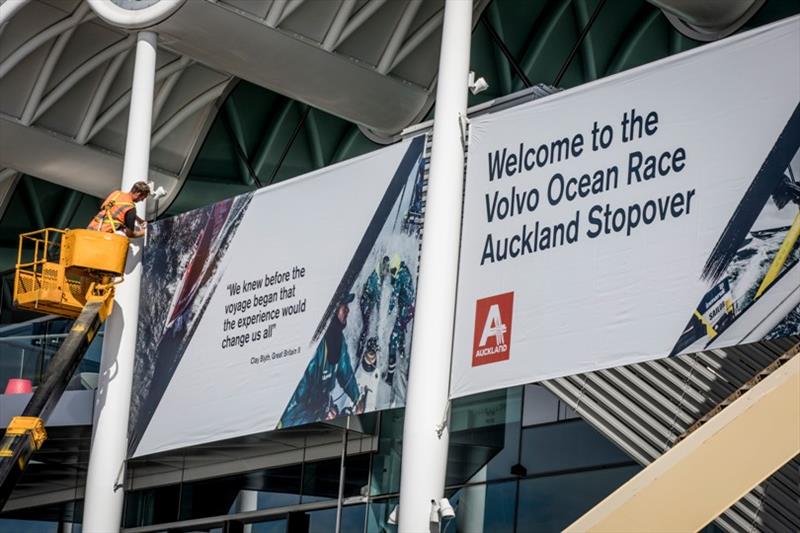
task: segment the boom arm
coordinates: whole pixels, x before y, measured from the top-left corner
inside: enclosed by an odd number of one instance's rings
[[[12,491],[22,474],[32,454],[41,447],[46,437],[44,424],[62,395],[69,381],[107,314],[108,299],[88,301],[70,329],[69,333],[50,363],[43,381],[38,387],[21,415],[12,419],[0,444],[0,510],[4,507]],[[113,298],[113,291],[109,291],[107,298]]]

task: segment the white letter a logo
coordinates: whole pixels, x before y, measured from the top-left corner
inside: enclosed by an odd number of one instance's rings
[[[479,346],[485,346],[489,336],[493,335],[497,346],[505,344],[504,335],[507,329],[505,324],[503,324],[500,312],[500,306],[497,304],[492,304],[489,309],[481,337]]]

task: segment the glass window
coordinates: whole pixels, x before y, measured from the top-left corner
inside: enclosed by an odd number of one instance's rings
[[[339,486],[340,464],[340,459],[329,459],[327,460],[305,463],[303,471],[302,503],[312,502],[333,499],[337,499]]]
[[[74,533],[80,533],[82,517],[82,500],[66,502],[5,512],[0,519],[0,533],[17,533],[21,532],[40,533],[55,533],[68,530]]]
[[[457,399],[452,402],[446,485],[461,485],[471,481],[483,466],[487,466],[484,479],[492,480],[506,478],[511,475],[511,467],[518,462],[522,391],[522,387],[516,387]]]
[[[516,501],[517,481],[471,485],[459,489],[448,498],[455,511],[456,517],[452,522],[445,525],[447,533],[468,533],[473,532],[514,533],[514,520]]]
[[[399,501],[398,498],[383,499],[385,500],[372,501],[368,504],[367,519],[367,533],[393,533],[397,531],[397,525],[388,523],[390,516],[397,506]]]
[[[366,504],[361,504],[359,505],[355,505],[343,507],[341,521],[341,529],[342,533],[359,533],[363,531],[365,526],[365,522]]]
[[[528,426],[546,423],[550,423],[579,417],[579,415],[571,408],[543,386],[538,384],[529,384],[524,387],[524,402],[522,422],[523,426]]]
[[[71,321],[58,318],[5,327],[0,332],[0,351],[4,356],[0,361],[0,386],[4,387],[10,378],[30,379],[35,387],[43,377],[49,363],[66,336],[71,325]],[[84,383],[93,383],[91,376],[84,376],[84,382],[80,381],[83,374],[96,374],[99,370],[99,359],[90,359],[87,353],[81,361],[73,379],[68,384],[68,390],[85,388],[93,386]],[[95,339],[90,345],[90,350],[100,351],[102,342]]]
[[[404,410],[402,409],[386,410],[381,413],[378,451],[374,454],[372,464],[371,495],[375,496],[399,492]]]
[[[363,496],[367,496],[369,478],[370,464],[370,453],[348,456],[345,461],[346,469],[345,476],[344,497]]]
[[[278,519],[272,520],[249,524],[249,533],[285,533],[287,529],[287,518]],[[244,532],[248,533],[248,525],[245,525]]]
[[[566,422],[531,427],[523,429],[521,463],[527,471],[527,475],[560,471],[570,469],[632,462],[628,456],[583,420],[576,419]]]
[[[309,512],[309,526],[308,533],[329,533],[335,531],[336,512],[336,508],[332,508]]]
[[[306,463],[303,470],[303,491],[302,502],[305,503],[338,498],[340,470],[341,463],[339,458]],[[348,497],[365,495],[367,491],[369,467],[369,454],[348,455],[345,461],[345,480],[343,496]]]
[[[2,518],[0,521],[0,533],[17,533],[21,532],[34,533],[59,533],[59,521],[12,519]]]
[[[176,484],[167,486],[128,492],[126,496],[124,523],[126,527],[135,527],[175,521],[178,517],[178,506],[180,495],[180,486]]]
[[[237,475],[192,482],[183,484],[181,492],[180,509],[180,519],[189,519],[228,514],[300,504],[300,482],[301,464],[262,470]]]
[[[521,480],[519,484],[519,502],[517,514],[517,523],[519,531],[556,532],[561,531],[639,471],[641,467],[634,465],[553,476]]]

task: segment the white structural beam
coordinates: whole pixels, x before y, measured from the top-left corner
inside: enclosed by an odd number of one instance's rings
[[[92,14],[84,18],[83,16],[69,16],[55,23],[43,31],[38,33],[33,37],[21,45],[5,59],[0,64],[0,78],[2,78],[21,61],[51,39],[89,19],[95,16]]]
[[[401,45],[404,41],[411,25],[418,11],[422,4],[422,0],[409,0],[398,22],[382,55],[377,67],[378,72],[385,74],[389,71],[389,67],[393,64]]]
[[[356,4],[356,0],[343,0],[337,13],[333,20],[331,25],[327,32],[322,44],[322,48],[327,51],[332,51],[334,46],[338,41],[351,14]]]
[[[287,3],[278,20],[276,26],[278,26],[295,11],[303,4],[305,0],[289,0]]]
[[[443,496],[449,437],[447,426],[449,415],[448,405],[450,368],[459,249],[463,180],[464,152],[461,135],[461,121],[466,115],[472,12],[472,2],[447,0],[445,9],[439,67],[429,180],[426,202],[425,229],[422,242],[413,344],[404,425],[399,514],[399,531],[406,533],[428,531],[432,498],[437,500]]]
[[[107,67],[101,79],[94,92],[90,103],[86,113],[82,121],[75,141],[80,144],[85,144],[88,140],[89,134],[94,123],[100,111],[100,109],[120,69],[127,58],[130,50],[127,47],[117,54]]]
[[[117,286],[113,311],[107,322],[104,336],[100,378],[96,399],[94,428],[87,477],[83,531],[90,533],[116,531],[120,528],[123,505],[125,466],[128,440],[127,435],[139,307],[142,243],[133,240],[129,250],[124,283]],[[150,142],[155,79],[157,38],[154,32],[140,32],[137,37],[135,62],[121,186],[122,190],[129,190],[136,181],[148,179],[149,170]],[[138,215],[144,219],[144,204],[137,205]]]
[[[274,0],[270,7],[266,17],[265,22],[268,26],[273,28],[276,27],[281,17],[283,11],[286,7],[288,0]]]
[[[30,1],[28,0],[5,0],[0,6],[0,32],[1,32],[5,24],[23,7]]]
[[[78,26],[77,24],[71,26],[66,30],[60,34],[51,48],[35,82],[28,96],[28,100],[24,109],[22,116],[22,122],[28,126],[33,122],[35,113],[42,98],[45,88],[48,84],[51,76],[65,48]],[[87,15],[89,8],[87,4],[80,4],[75,10],[70,18],[80,21]]]
[[[698,531],[800,452],[800,354],[791,359],[647,467],[570,526],[567,532],[625,532]]]
[[[153,123],[157,123],[162,109],[167,100],[185,71],[184,69],[171,73],[165,80],[159,89],[154,100],[153,117]],[[186,64],[187,69],[192,63],[192,59],[185,57],[181,58]]]
[[[332,46],[334,50],[354,32],[365,23],[385,4],[387,0],[374,0],[363,5],[345,25],[337,39]]]
[[[443,11],[439,11],[424,23],[406,40],[393,58],[389,67],[388,71],[392,70],[427,39],[431,36],[442,23]]]
[[[97,118],[90,131],[87,142],[101,131],[120,113],[126,108],[131,100],[132,95],[132,91],[126,91]],[[156,72],[155,81],[157,82],[169,77],[173,74],[186,69],[192,62],[189,58],[181,57],[163,66]]]
[[[114,80],[123,60],[134,43],[134,39],[130,37],[117,42],[96,54],[73,71],[55,86],[41,101],[37,108],[31,122],[35,122],[44,113],[88,75],[111,58],[117,55],[105,74],[90,107],[100,107],[111,84]],[[97,111],[86,112],[96,118]],[[97,98],[101,98],[98,102],[94,102]]]
[[[162,141],[181,124],[191,116],[203,109],[216,100],[223,94],[230,80],[226,80],[209,89],[186,104],[166,121],[153,135],[151,141],[151,146],[155,147]]]
[[[246,17],[231,9],[205,1],[186,1],[179,11],[179,16],[171,17],[158,24],[155,30],[170,37],[169,46],[171,50],[228,73],[353,122],[367,125],[377,133],[396,134],[428,110],[430,92],[428,88],[385,75],[345,55],[330,52],[320,46],[314,46],[287,33],[269,29],[271,9],[266,22]],[[336,42],[341,43],[384,6],[386,0],[371,0],[355,11],[342,29]],[[236,39],[227,40],[224,46],[218,46],[219,35],[237,35]],[[265,63],[264,50],[270,50],[269,59],[275,62]],[[273,3],[276,11],[281,4]],[[288,9],[288,2],[282,6]]]
[[[0,115],[0,136],[2,147],[0,151],[0,167],[11,167],[22,173],[34,176],[102,199],[119,186],[118,178],[121,174],[123,166],[121,157],[113,153],[77,143],[67,138],[36,126],[26,127],[16,120]],[[150,176],[171,193],[178,189],[179,179],[173,174],[151,169]]]

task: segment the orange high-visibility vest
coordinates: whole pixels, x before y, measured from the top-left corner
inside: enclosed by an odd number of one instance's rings
[[[135,208],[132,194],[127,192],[118,191],[114,191],[107,197],[101,205],[101,209],[95,216],[89,224],[88,229],[112,233],[125,226],[125,217],[128,211]]]

